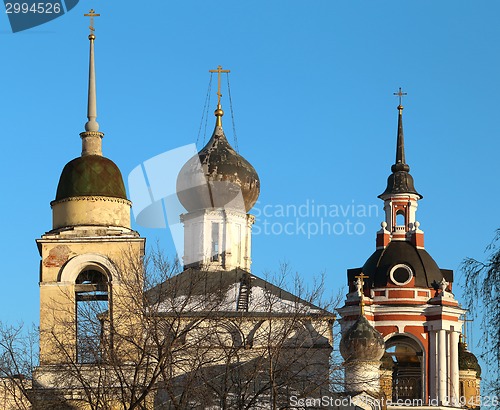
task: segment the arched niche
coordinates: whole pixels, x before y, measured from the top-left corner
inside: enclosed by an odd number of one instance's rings
[[[419,340],[408,334],[396,334],[389,337],[385,343],[386,350],[382,360],[385,368],[392,371],[392,401],[404,400],[424,399],[425,378],[424,376],[425,358],[425,351]]]
[[[107,351],[112,348],[112,330],[111,322],[112,318],[111,291],[112,279],[117,277],[117,271],[110,259],[103,255],[92,253],[76,256],[67,262],[60,273],[59,282],[72,284],[74,289],[76,336],[76,359],[78,363],[87,364],[100,362],[105,359]]]

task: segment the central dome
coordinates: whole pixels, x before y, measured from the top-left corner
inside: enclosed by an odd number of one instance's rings
[[[435,261],[425,249],[418,248],[410,242],[402,241],[391,241],[385,249],[377,249],[369,258],[361,269],[348,270],[353,273],[361,271],[369,277],[368,281],[375,287],[385,287],[389,281],[391,270],[399,264],[407,265],[411,269],[412,273],[415,277],[415,284],[417,287],[430,288],[436,287],[439,282],[444,278],[448,281],[453,281],[453,272],[445,269],[440,269]]]
[[[247,212],[253,207],[257,200],[260,192],[260,181],[257,173],[251,164],[234,150],[227,140],[222,127],[217,125],[211,138],[204,148],[184,165],[179,173],[177,180],[177,197],[188,212],[211,208],[220,208],[228,206],[242,211]]]

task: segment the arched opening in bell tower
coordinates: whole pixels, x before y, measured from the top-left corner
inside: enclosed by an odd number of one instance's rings
[[[399,227],[405,227],[406,225],[406,220],[404,212],[402,210],[398,210],[396,216],[396,226]]]
[[[88,267],[81,271],[77,277],[75,284],[76,322],[76,358],[78,363],[86,364],[91,363],[97,363],[103,361],[103,345],[110,346],[110,343],[103,344],[106,326],[109,326],[109,285],[108,276],[103,272],[93,267]]]
[[[423,370],[424,356],[423,349],[417,341],[405,335],[396,335],[386,341],[386,351],[385,355],[386,361],[392,361],[392,399],[394,402],[398,400],[414,400],[423,399]]]

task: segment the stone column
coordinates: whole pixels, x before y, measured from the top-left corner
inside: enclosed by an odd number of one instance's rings
[[[451,405],[458,407],[460,402],[459,375],[458,345],[459,341],[459,333],[454,331],[450,332],[450,387]]]
[[[437,336],[436,331],[429,331],[428,335],[429,337],[429,377],[428,381],[429,389],[429,395],[431,400],[438,398],[438,384],[437,371],[436,373],[437,367],[437,362],[436,358],[437,358],[436,338]]]
[[[447,356],[446,341],[447,337],[446,330],[440,329],[438,332],[437,344],[438,350],[437,349],[438,358],[437,356],[438,362],[437,374],[438,378],[438,401],[440,405],[447,405],[446,399],[448,394],[447,387],[448,384],[447,379]]]

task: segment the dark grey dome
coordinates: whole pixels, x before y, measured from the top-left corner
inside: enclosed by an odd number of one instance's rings
[[[205,147],[185,164],[179,173],[177,180],[177,196],[184,207],[190,212],[201,209],[216,208],[224,207],[232,202],[232,206],[248,212],[257,201],[260,191],[260,181],[257,173],[251,164],[234,150],[225,137],[222,127],[216,126],[212,137]],[[238,196],[240,191],[242,200],[238,202]]]
[[[440,269],[434,260],[425,249],[418,248],[411,243],[406,241],[391,241],[385,249],[377,249],[369,258],[361,269],[352,269],[348,271],[349,280],[353,281],[356,274],[361,271],[370,278],[366,279],[371,287],[383,287],[387,285],[390,279],[390,271],[395,265],[402,264],[406,265],[411,269],[415,279],[415,284],[417,287],[432,288],[436,288],[438,283],[444,278],[449,282],[453,282],[453,272],[449,270]]]
[[[340,343],[340,350],[342,357],[346,360],[377,361],[381,359],[385,351],[385,343],[383,337],[380,332],[373,327],[364,316],[360,316],[357,320],[342,336]]]
[[[408,171],[409,171],[409,166],[406,164],[396,164],[391,167],[393,172],[388,178],[386,190],[378,197],[382,198],[388,195],[401,194],[413,194],[418,195],[420,199],[424,197],[419,194],[416,190],[414,186],[414,182],[413,178]]]

